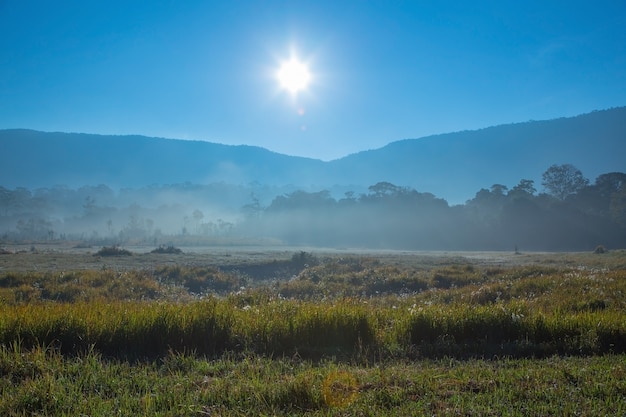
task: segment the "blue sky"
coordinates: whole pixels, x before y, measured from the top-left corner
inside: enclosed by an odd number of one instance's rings
[[[514,122],[572,116],[600,109],[626,105],[626,3],[622,1],[379,1],[182,1],[88,0],[42,1],[0,0],[0,128],[28,128],[37,130],[110,134],[133,134],[260,146],[277,152],[329,160],[363,150],[378,148],[392,141]],[[280,63],[294,53],[310,67],[312,83],[295,97],[280,89],[275,74]]]

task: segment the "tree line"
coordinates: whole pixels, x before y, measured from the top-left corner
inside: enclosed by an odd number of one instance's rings
[[[103,185],[72,190],[63,188],[36,190],[0,188],[0,238],[5,241],[30,240],[79,239],[123,244],[131,241],[154,244],[163,243],[174,236],[199,236],[209,243],[211,238],[228,236],[232,237],[269,238],[293,245],[431,250],[592,250],[599,245],[609,248],[626,248],[626,174],[619,172],[601,174],[592,184],[573,164],[552,165],[543,173],[540,193],[533,180],[523,179],[511,188],[501,183],[480,190],[464,204],[453,205],[429,192],[420,192],[412,188],[383,182],[372,185],[363,193],[348,191],[336,198],[329,190],[309,191],[297,189],[277,195],[259,185],[245,187],[222,184],[164,186],[115,192]]]
[[[488,189],[480,189],[474,197],[462,205],[451,206],[444,200],[432,194],[384,182],[370,186],[367,193],[356,196],[349,191],[342,199],[333,199],[328,191],[310,192],[298,191],[275,198],[268,207],[250,217],[244,227],[261,229],[264,234],[271,234],[291,243],[297,244],[437,250],[591,250],[599,245],[615,248],[626,248],[626,173],[615,172],[600,175],[592,185],[578,169],[570,164],[550,166],[542,175],[543,192],[538,193],[533,180],[523,179],[510,189],[504,184],[494,184]]]

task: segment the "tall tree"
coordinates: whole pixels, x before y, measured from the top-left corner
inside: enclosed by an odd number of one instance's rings
[[[601,196],[605,198],[609,198],[614,193],[618,192],[623,189],[626,184],[626,173],[618,172],[612,172],[603,174],[597,177],[594,185]]]
[[[391,183],[387,182],[379,182],[376,184],[368,187],[371,195],[378,198],[393,196],[397,196],[407,191],[403,187],[397,186]]]
[[[500,184],[493,184],[491,187],[491,193],[498,196],[504,196],[505,192],[509,189],[508,188],[506,185]]]
[[[589,180],[584,177],[581,171],[571,164],[567,164],[559,165],[555,164],[548,168],[542,175],[542,184],[548,192],[548,193],[561,200],[563,200],[569,196],[578,192],[589,184]]]
[[[524,197],[528,198],[533,196],[536,191],[533,180],[523,179],[506,194],[510,197],[519,198]]]
[[[590,214],[602,216],[610,216],[610,205],[614,194],[618,193],[624,188],[626,188],[626,173],[612,172],[601,175],[597,177],[594,184],[586,187],[577,193],[576,198],[576,205],[585,212]]]

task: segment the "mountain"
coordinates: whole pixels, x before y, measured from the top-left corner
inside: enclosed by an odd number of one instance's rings
[[[497,183],[513,187],[522,179],[534,179],[536,188],[541,189],[541,174],[552,164],[572,163],[593,181],[597,175],[609,172],[626,172],[626,106],[568,118],[512,124],[393,142],[380,149],[365,151],[329,162],[278,154],[259,147],[224,145],[206,142],[132,136],[110,136],[68,133],[49,133],[30,130],[0,130],[0,186],[34,188],[61,185],[76,187],[87,185],[106,184],[114,188],[137,187],[159,184],[226,182],[236,184],[255,182],[263,184],[326,188],[336,185],[352,186],[362,189],[381,181],[412,187],[421,192],[430,192],[453,203],[463,203],[479,190]]]
[[[199,141],[192,141],[134,136],[108,136],[91,134],[51,133],[28,130],[1,130],[0,135],[0,173],[3,186],[22,186],[30,188],[58,185],[76,186],[102,184],[114,187],[141,187],[156,184],[197,183],[226,182],[235,184],[256,181],[270,184],[279,183],[293,178],[314,177],[315,173],[323,169],[324,163],[318,160],[283,155],[255,146],[232,146]]]
[[[598,175],[610,172],[626,172],[626,106],[607,110],[594,112],[570,118],[502,125],[473,131],[465,131],[394,142],[380,149],[357,153],[330,163],[337,178],[343,173],[350,172],[351,180],[358,177],[362,183],[371,184],[384,179],[397,185],[409,185],[420,191],[427,191],[457,203],[463,203],[481,188],[487,188],[496,183],[506,185],[510,188],[519,183],[520,179],[534,179],[537,190],[541,190],[541,175],[550,165],[571,163],[593,182]]]

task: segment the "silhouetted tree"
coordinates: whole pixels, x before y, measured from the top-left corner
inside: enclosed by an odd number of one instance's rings
[[[380,198],[392,196],[397,196],[403,193],[406,190],[402,187],[398,186],[388,182],[378,182],[378,183],[367,188],[370,192],[370,196],[377,198]]]
[[[247,219],[257,219],[259,216],[262,209],[261,204],[259,199],[253,191],[250,196],[251,202],[243,206],[242,209]]]
[[[314,210],[315,209],[330,207],[336,203],[328,190],[324,190],[311,193],[299,190],[284,196],[277,196],[272,202],[268,208],[269,211],[276,211],[294,209]]]
[[[337,202],[342,205],[352,205],[356,204],[357,200],[355,197],[355,195],[354,191],[346,191],[344,194],[344,198],[341,199]]]
[[[493,184],[491,187],[491,193],[498,196],[503,196],[507,190],[508,188],[507,186],[500,184]]]
[[[120,232],[120,238],[124,239],[124,240],[144,238],[146,236],[147,232],[145,228],[145,224],[143,219],[134,214],[130,214],[128,223]],[[138,213],[139,209],[134,208]]]
[[[621,190],[626,184],[626,174],[617,172],[614,172],[601,175],[597,177],[594,184],[583,188],[576,194],[574,203],[584,212],[592,215],[610,217],[610,206],[613,195]]]
[[[523,179],[508,192],[507,196],[514,198],[528,198],[533,196],[536,192],[534,185],[534,180]]]
[[[623,189],[626,185],[626,173],[616,172],[609,173],[603,174],[597,177],[594,185],[598,190],[599,195],[603,198],[610,198],[612,194],[616,193]]]
[[[200,226],[201,222],[204,217],[204,215],[202,211],[198,209],[195,209],[192,214],[195,224],[196,233],[200,233]]]
[[[559,165],[555,164],[548,168],[542,175],[542,184],[550,195],[562,200],[571,195],[576,193],[589,184],[589,180],[584,177],[581,171],[571,164],[567,164]]]
[[[43,239],[51,237],[52,223],[46,219],[40,218],[31,218],[27,220],[18,220],[16,227],[22,238],[29,239]]]

